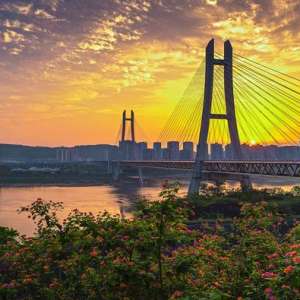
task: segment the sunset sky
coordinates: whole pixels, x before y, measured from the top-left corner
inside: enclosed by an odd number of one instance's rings
[[[124,109],[135,110],[137,120],[150,141],[155,140],[203,58],[205,46],[211,38],[215,38],[217,50],[221,53],[224,39],[230,39],[236,52],[300,78],[300,0],[294,0],[142,0],[32,0],[24,1],[0,0],[0,143],[14,143],[32,145],[62,145],[115,143],[121,120],[121,114]]]

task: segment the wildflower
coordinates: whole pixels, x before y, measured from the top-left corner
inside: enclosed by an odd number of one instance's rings
[[[273,264],[269,264],[268,267],[268,269],[274,269],[275,267],[275,265]]]
[[[276,253],[274,253],[272,254],[267,256],[268,259],[274,259],[279,257],[280,256]]]
[[[0,286],[2,288],[4,288],[11,289],[16,287],[15,281],[13,281],[9,283],[5,283],[1,285],[3,286]]]
[[[27,276],[23,279],[23,283],[26,284],[31,284],[33,280],[32,279],[31,277]]]
[[[300,244],[294,244],[290,246],[290,249],[300,249]]]
[[[267,278],[272,278],[277,276],[277,274],[273,272],[265,272],[262,274],[262,278],[269,279]]]
[[[300,264],[300,258],[298,255],[297,257],[295,257],[291,260],[296,264]]]
[[[264,291],[266,295],[268,295],[272,294],[273,290],[272,292],[272,288],[266,288]]]
[[[287,274],[291,272],[296,268],[290,265],[284,269],[283,272]]]
[[[285,254],[287,255],[284,256],[288,257],[292,257],[296,255],[297,255],[297,251],[291,251]]]
[[[97,253],[96,248],[92,248],[94,249],[90,252],[90,256],[95,257],[98,255],[98,251]]]
[[[176,290],[173,294],[172,293],[171,299],[175,299],[180,297],[184,294],[182,293],[184,292]]]

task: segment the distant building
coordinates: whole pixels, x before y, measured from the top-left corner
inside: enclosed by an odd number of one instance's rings
[[[225,149],[224,156],[225,160],[232,160],[234,159],[233,150],[232,144],[227,144],[226,146],[225,144]]]
[[[211,144],[210,146],[210,150],[211,154],[210,156],[211,160],[220,160],[224,159],[224,153],[222,144],[214,143],[216,144]]]
[[[264,159],[267,160],[277,160],[277,148],[279,148],[275,145],[268,145],[270,146],[265,146],[264,149]]]
[[[124,140],[126,141],[120,141],[119,146],[119,158],[122,160],[136,160],[137,156],[137,146],[135,142]]]
[[[209,158],[208,148],[208,144],[206,142],[205,147],[205,153],[204,157],[205,155],[204,160],[208,160]],[[197,151],[198,151],[199,145],[198,143],[197,147]]]
[[[153,149],[146,149],[143,156],[143,160],[153,160]]]
[[[165,160],[169,160],[169,150],[167,148],[163,148],[162,151],[162,159]]]
[[[167,143],[167,147],[169,155],[169,160],[178,160],[180,159],[179,142],[177,141],[170,141]]]
[[[137,142],[136,159],[139,160],[144,160],[146,159],[147,151],[148,147],[146,142],[139,142],[138,144]]]
[[[119,159],[119,149],[117,146],[104,144],[100,144],[98,145],[82,145],[71,148],[71,156],[72,161],[108,161],[115,160]]]
[[[300,150],[299,146],[280,146],[282,147],[277,147],[277,159],[280,160],[300,160]]]
[[[163,158],[163,154],[162,147],[160,142],[154,142],[153,145],[153,158],[151,159],[156,160],[162,160]]]
[[[193,142],[184,142],[183,144],[183,148],[180,153],[180,158],[181,160],[185,160],[189,161],[194,159],[194,153],[193,146],[194,148]]]
[[[65,147],[61,147],[56,150],[56,160],[59,162],[68,162],[72,161],[72,154],[71,149]]]

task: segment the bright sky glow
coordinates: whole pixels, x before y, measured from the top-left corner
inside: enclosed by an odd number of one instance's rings
[[[155,140],[168,117],[203,58],[204,48],[211,37],[215,37],[218,52],[222,51],[222,40],[230,39],[236,52],[300,78],[300,2],[296,0],[257,0],[253,1],[227,0],[220,1],[204,0],[84,0],[74,1],[52,0],[1,0],[0,5],[0,115],[1,122],[0,142],[40,145],[61,145],[115,143],[123,109],[134,109],[139,123],[150,140]]]

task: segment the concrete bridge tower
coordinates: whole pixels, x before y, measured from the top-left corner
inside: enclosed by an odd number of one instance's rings
[[[134,112],[135,111],[131,110],[129,119],[126,116],[126,110],[124,110],[122,116],[122,135],[121,140],[122,142],[125,141],[126,129],[126,122],[128,121],[130,122],[130,126],[131,130],[130,129],[131,134],[131,138],[130,140],[131,142],[135,142],[135,129],[134,116]]]
[[[120,159],[123,160],[135,160],[136,158],[136,154],[137,148],[136,150],[135,131],[135,119],[134,112],[132,109],[130,113],[130,117],[126,117],[126,110],[124,110],[122,116],[122,127],[120,145],[119,143],[120,149]],[[126,140],[126,131],[127,127],[126,126],[129,121],[130,129],[130,138]]]
[[[208,44],[206,48],[206,62],[204,94],[204,100],[199,138],[195,163],[188,192],[189,195],[198,193],[201,181],[203,178],[203,165],[206,158],[206,149],[207,149],[209,125],[211,119],[220,119],[228,122],[229,133],[235,159],[240,160],[243,158],[238,131],[235,110],[233,87],[233,67],[232,69],[233,51],[230,41],[226,41],[224,44],[224,59],[214,59],[214,38]],[[224,67],[224,82],[225,100],[226,114],[220,114],[212,113],[212,107],[214,72],[214,67],[218,65]],[[241,179],[241,185],[244,190],[251,188],[251,183],[249,177],[243,176]]]

